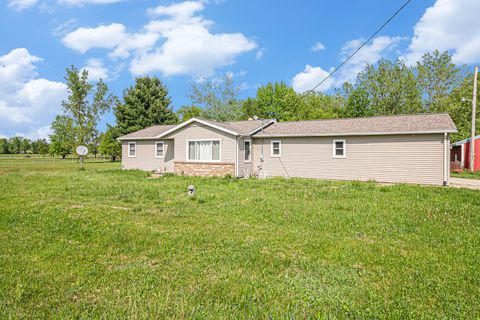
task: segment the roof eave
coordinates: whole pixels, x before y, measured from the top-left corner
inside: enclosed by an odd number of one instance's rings
[[[429,134],[452,133],[456,133],[457,130],[448,129],[450,130],[443,130],[421,131],[413,131],[409,132],[405,131],[401,132],[380,132],[358,133],[337,133],[315,134],[264,134],[253,136],[255,138],[268,138],[291,137],[320,137],[343,136],[355,136],[378,135],[398,135],[421,134]]]
[[[154,138],[155,139],[161,138],[170,134],[194,122],[198,122],[205,125],[216,129],[230,134],[235,136],[239,136],[240,134],[239,133],[214,124],[208,122],[201,119],[196,118],[192,118],[188,120],[166,131],[159,135]]]

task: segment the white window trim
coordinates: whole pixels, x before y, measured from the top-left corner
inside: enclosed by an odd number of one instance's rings
[[[155,143],[155,147],[154,154],[155,158],[164,158],[165,156],[165,145],[164,141],[156,141]],[[158,149],[158,145],[161,144],[162,146],[163,154],[162,156],[158,156],[157,151]]]
[[[282,153],[282,145],[281,140],[272,140],[271,143],[271,157],[277,157],[275,158],[281,157]],[[273,143],[278,143],[279,145],[279,154],[277,155],[275,155],[273,151],[274,149],[273,145],[275,144]]]
[[[210,139],[198,139],[186,140],[186,155],[185,153],[186,162],[206,163],[217,163],[221,162],[222,156],[222,143],[221,139],[217,138],[212,138]],[[196,142],[198,141],[217,141],[220,143],[219,150],[219,160],[190,160],[189,157],[189,143],[192,142]]]
[[[346,158],[347,152],[347,147],[346,140],[344,139],[334,139],[333,141],[332,148],[333,148],[332,152],[333,158],[338,158],[342,159]],[[336,155],[336,143],[338,142],[342,142],[343,144],[343,155],[339,156],[340,155]]]
[[[251,163],[252,155],[252,144],[251,140],[244,140],[244,163]],[[249,159],[247,160],[245,160],[245,156],[246,146],[245,147],[246,142],[249,142]]]
[[[135,158],[136,156],[136,142],[129,142],[128,145],[127,154],[129,158]],[[134,149],[135,152],[134,155],[131,155],[130,152],[130,145],[134,145],[135,146]]]

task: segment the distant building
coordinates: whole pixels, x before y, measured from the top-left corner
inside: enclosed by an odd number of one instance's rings
[[[451,153],[452,170],[458,169],[462,170],[469,169],[470,165],[470,152],[471,138],[463,140],[453,143],[452,142]],[[480,171],[480,134],[475,137],[475,151],[476,155],[474,162],[474,171]]]

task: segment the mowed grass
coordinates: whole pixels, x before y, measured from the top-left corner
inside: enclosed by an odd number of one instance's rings
[[[146,180],[147,173],[119,170],[119,164],[104,163],[86,164],[87,171],[79,171],[76,163],[25,165],[0,173],[0,318],[111,318],[284,319],[325,318],[331,319],[398,318],[450,318],[480,318],[480,192],[471,190],[402,185],[386,186],[373,183],[321,181],[295,179],[245,180],[177,177],[173,176]],[[189,199],[185,193],[191,183],[197,188],[197,196]]]
[[[480,179],[480,171],[474,172],[470,172],[466,170],[465,171],[459,172],[452,172],[451,175],[453,177],[463,178],[472,179]]]

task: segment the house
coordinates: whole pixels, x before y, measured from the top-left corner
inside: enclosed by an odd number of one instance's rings
[[[458,169],[462,170],[469,169],[470,165],[470,154],[471,138],[459,141],[452,144],[451,153],[452,169]],[[474,137],[475,143],[475,148],[474,150],[476,155],[480,153],[480,134]],[[474,159],[474,171],[480,171],[480,157],[476,156]]]
[[[349,180],[375,180],[381,182],[399,182],[440,185],[449,183],[449,134],[457,131],[448,113],[435,114],[384,116],[360,118],[283,122],[272,120],[258,120],[231,122],[219,122],[194,118],[177,125],[164,125],[154,126],[120,137],[122,144],[122,167],[126,169],[157,170],[187,175],[218,176],[231,175],[239,178],[254,172],[261,177],[295,177]]]

